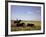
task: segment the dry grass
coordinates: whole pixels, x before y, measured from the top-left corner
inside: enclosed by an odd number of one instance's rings
[[[32,27],[27,26],[25,27],[16,27],[16,23],[15,25],[13,20],[11,26],[11,31],[25,31],[36,30],[40,30],[41,28],[41,22],[39,21],[22,21],[19,23],[25,23],[26,26],[28,24],[26,23],[34,24],[34,26]]]

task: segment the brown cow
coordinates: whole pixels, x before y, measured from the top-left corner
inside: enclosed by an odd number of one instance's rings
[[[23,27],[25,24],[26,23],[17,23],[16,27]]]
[[[33,24],[29,24],[28,22],[27,26],[32,27],[35,25]]]

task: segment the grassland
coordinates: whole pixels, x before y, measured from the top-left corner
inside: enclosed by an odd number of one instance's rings
[[[36,30],[40,30],[41,28],[41,22],[39,21],[22,21],[19,23],[25,23],[26,26],[28,23],[33,24],[35,25],[32,27],[27,26],[23,27],[16,27],[16,23],[15,25],[14,22],[16,20],[12,20],[11,23],[11,31],[27,31]]]

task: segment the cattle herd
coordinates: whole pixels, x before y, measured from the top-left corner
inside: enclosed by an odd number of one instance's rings
[[[24,23],[20,23],[21,21],[22,20],[20,20],[14,21],[14,24],[16,24],[16,27],[27,27],[25,26],[29,27],[33,27],[35,25],[33,24],[27,23],[27,25],[23,22]]]

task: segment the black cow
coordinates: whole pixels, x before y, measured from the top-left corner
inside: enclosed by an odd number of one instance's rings
[[[28,22],[27,26],[32,27],[35,25],[33,24],[29,24]]]
[[[21,21],[22,20],[18,20],[14,21],[14,23],[20,23]]]
[[[17,23],[16,27],[22,27],[26,24],[23,23]]]

